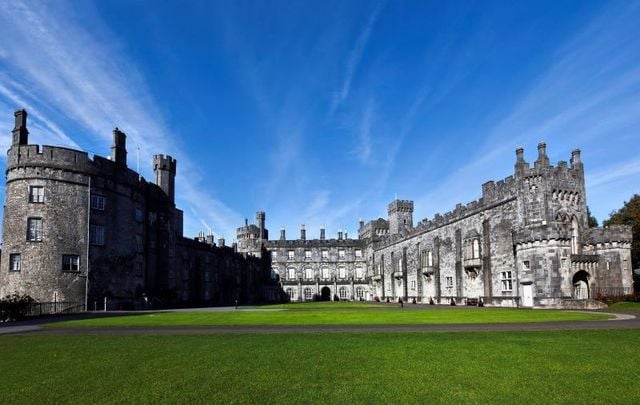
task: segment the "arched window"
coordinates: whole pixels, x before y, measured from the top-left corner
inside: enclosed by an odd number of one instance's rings
[[[347,299],[347,288],[345,287],[340,287],[339,290],[339,297],[342,301],[343,300]]]
[[[403,262],[402,258],[399,258],[397,262],[397,271],[399,272],[403,272]]]
[[[432,267],[433,265],[433,255],[431,250],[430,249],[427,253],[427,265],[428,267]]]
[[[480,248],[479,239],[473,239],[472,244],[472,258],[477,259],[475,258],[480,258]]]
[[[308,288],[308,287],[304,289],[304,299],[307,300],[312,300],[313,296],[313,294],[311,288]]]

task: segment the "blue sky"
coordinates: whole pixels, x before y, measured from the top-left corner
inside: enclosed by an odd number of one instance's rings
[[[358,218],[386,217],[386,204],[396,197],[415,200],[415,222],[480,197],[482,183],[511,175],[517,146],[524,146],[527,161],[535,160],[537,142],[546,141],[551,161],[569,160],[571,149],[581,147],[587,175],[587,198],[592,211],[600,221],[640,189],[640,23],[640,3],[627,1],[446,2],[408,1],[251,1],[85,1],[27,2],[2,0],[0,10],[0,149],[9,147],[14,109],[25,108],[30,112],[30,143],[70,146],[107,156],[114,126],[128,133],[129,165],[135,168],[135,150],[140,147],[141,174],[152,180],[151,155],[161,152],[178,158],[177,203],[185,212],[185,235],[208,229],[231,240],[246,216],[252,221],[257,210],[265,210],[272,236],[284,225],[290,237],[299,235],[299,224],[306,223],[309,237],[316,237],[322,224],[332,236],[341,228],[356,235]]]

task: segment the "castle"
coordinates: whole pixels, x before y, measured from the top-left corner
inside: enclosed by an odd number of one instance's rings
[[[490,306],[536,307],[592,307],[599,296],[630,294],[632,290],[631,227],[589,228],[583,165],[579,150],[573,150],[569,164],[563,161],[551,166],[544,142],[538,145],[538,157],[532,166],[525,161],[523,148],[517,149],[514,174],[498,182],[490,181],[482,185],[482,198],[467,204],[458,204],[453,211],[413,225],[413,201],[397,200],[389,203],[387,217],[359,223],[357,240],[340,231],[336,238],[328,238],[323,228],[317,238],[309,238],[303,224],[298,239],[287,239],[284,228],[277,239],[270,239],[264,211],[257,212],[255,223],[237,228],[237,241],[229,248],[221,238],[216,245],[211,234],[189,239],[182,236],[182,211],[175,206],[176,159],[162,155],[153,156],[155,183],[149,182],[127,166],[126,135],[115,128],[110,159],[66,148],[28,144],[27,112],[16,111],[12,144],[7,154],[6,197],[3,226],[4,243],[0,260],[0,296],[16,293],[27,294],[40,301],[84,302],[90,310],[91,304],[107,296],[113,308],[132,308],[222,305],[278,301],[284,293],[291,300],[375,300],[449,304],[480,303]]]
[[[16,293],[29,295],[41,302],[66,302],[81,303],[90,309],[103,304],[105,296],[110,309],[215,305],[262,302],[279,299],[279,289],[270,276],[270,265],[265,260],[238,253],[221,239],[215,244],[212,235],[189,239],[183,237],[183,212],[175,206],[175,177],[178,163],[171,156],[155,155],[153,161],[155,183],[149,182],[127,166],[126,134],[115,128],[110,158],[95,156],[91,160],[86,152],[59,147],[28,144],[27,111],[16,111],[11,148],[7,153],[6,180],[6,197],[3,226],[3,246],[0,264],[0,296]]]
[[[498,182],[490,181],[482,185],[482,197],[466,205],[458,204],[453,211],[413,224],[413,201],[395,200],[389,204],[387,220],[382,218],[359,224],[358,239],[350,239],[339,232],[336,239],[326,239],[325,230],[320,228],[319,239],[309,239],[303,224],[298,239],[288,240],[283,229],[278,240],[269,240],[264,211],[257,213],[256,223],[237,229],[238,251],[258,255],[266,249],[271,255],[273,271],[291,300],[329,299],[376,300],[450,304],[481,303],[490,306],[533,307],[592,307],[598,304],[592,299],[604,296],[630,294],[633,286],[630,253],[632,237],[630,227],[589,228],[583,165],[579,150],[573,150],[569,164],[563,160],[553,167],[546,153],[546,144],[539,143],[537,158],[532,166],[525,161],[523,148],[517,148],[514,174]]]

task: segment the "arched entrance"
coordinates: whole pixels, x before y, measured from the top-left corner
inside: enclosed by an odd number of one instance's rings
[[[321,290],[321,300],[324,301],[330,301],[331,297],[331,291],[329,287],[323,287]]]
[[[572,281],[573,285],[573,295],[574,299],[589,299],[589,280],[590,276],[589,273],[583,270],[580,270],[574,274]]]

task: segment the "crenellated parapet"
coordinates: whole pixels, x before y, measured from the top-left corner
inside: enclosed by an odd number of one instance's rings
[[[621,244],[619,245],[630,244],[632,241],[632,227],[627,225],[613,225],[607,227],[591,228],[586,232],[583,238],[584,243],[596,247],[611,246]]]

